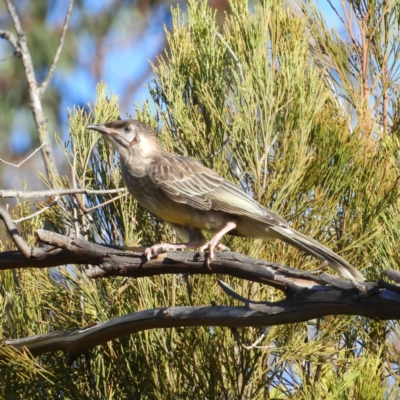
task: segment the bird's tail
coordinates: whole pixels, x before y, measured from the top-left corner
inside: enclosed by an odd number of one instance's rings
[[[365,280],[362,274],[345,260],[328,248],[315,240],[301,233],[291,229],[288,227],[282,227],[274,226],[274,230],[279,234],[281,240],[313,256],[322,261],[328,261],[329,266],[346,278],[355,280],[361,282]]]

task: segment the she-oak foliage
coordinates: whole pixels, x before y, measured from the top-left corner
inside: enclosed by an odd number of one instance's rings
[[[326,244],[362,271],[368,280],[377,280],[382,269],[397,267],[399,259],[398,161],[399,141],[395,123],[386,131],[364,131],[365,124],[353,125],[320,63],[315,63],[309,50],[309,35],[313,30],[306,27],[307,20],[297,18],[277,0],[264,1],[250,12],[245,1],[234,1],[223,25],[217,26],[214,12],[205,3],[191,0],[186,16],[177,8],[173,9],[173,30],[167,33],[169,50],[160,57],[150,89],[156,112],[155,117],[149,103],[136,106],[136,117],[156,127],[165,146],[178,152],[192,156],[239,185],[260,202],[285,217],[295,228]],[[387,389],[388,376],[398,382],[397,373],[393,366],[398,353],[392,348],[390,332],[396,333],[397,325],[355,317],[327,317],[317,321],[269,328],[260,344],[263,348],[244,349],[225,328],[188,328],[152,330],[116,340],[79,358],[69,367],[65,366],[63,354],[46,354],[35,359],[9,350],[11,360],[1,366],[0,396],[4,398],[211,399],[317,398],[370,399],[382,398]],[[2,336],[14,338],[73,329],[140,310],[179,305],[235,304],[217,287],[215,276],[159,276],[134,280],[125,278],[91,280],[86,277],[83,266],[75,265],[51,269],[5,271],[0,274],[0,299],[3,311]],[[167,227],[151,216],[127,196],[85,215],[78,210],[72,197],[67,197],[41,217],[24,222],[22,232],[28,243],[32,243],[35,230],[41,227],[46,217],[61,234],[73,228],[90,240],[132,246],[175,239]],[[77,187],[116,188],[123,186],[116,155],[107,143],[84,129],[88,125],[118,118],[118,99],[115,95],[107,96],[104,84],[98,86],[98,99],[88,112],[78,108],[69,111],[70,141],[60,145],[69,161]],[[254,257],[272,260],[297,268],[318,266],[315,261],[283,244],[230,238],[226,243],[229,247]],[[283,295],[268,286],[223,277],[238,293],[257,301],[275,301]],[[259,328],[238,329],[243,343],[252,343],[263,333]],[[86,196],[86,207],[92,207],[110,197]],[[64,176],[59,182],[60,187],[71,188],[73,182]],[[19,209],[21,215],[30,214],[29,204],[21,203]],[[369,115],[372,126],[379,126],[378,116]],[[365,115],[358,115],[358,121],[365,121]]]

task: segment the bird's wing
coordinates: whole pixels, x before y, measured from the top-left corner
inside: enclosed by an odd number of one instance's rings
[[[242,190],[237,186],[221,177],[215,172],[209,169],[191,158],[173,155],[155,157],[149,168],[149,175],[155,185],[161,188],[170,198],[178,203],[183,203],[202,210],[216,210],[235,215],[247,216],[254,219],[261,220],[273,225],[280,225],[287,226],[287,222],[277,214],[267,209],[250,197]]]

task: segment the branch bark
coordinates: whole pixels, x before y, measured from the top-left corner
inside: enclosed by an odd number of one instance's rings
[[[207,326],[241,327],[252,326],[267,326],[305,321],[315,318],[331,315],[357,315],[382,319],[400,319],[400,287],[386,282],[370,283],[350,281],[325,273],[318,277],[310,273],[267,261],[254,259],[238,253],[220,251],[208,266],[206,260],[193,252],[169,252],[149,261],[143,255],[143,248],[133,248],[134,252],[126,251],[129,249],[88,242],[78,238],[73,238],[43,230],[37,230],[37,238],[44,248],[31,248],[20,242],[22,238],[18,235],[12,237],[20,251],[0,253],[0,269],[28,267],[39,268],[69,264],[88,264],[97,266],[86,271],[89,278],[102,278],[111,276],[140,277],[170,273],[193,274],[225,274],[269,285],[285,292],[286,299],[276,302],[255,302],[242,297],[236,293],[226,284],[219,282],[225,293],[243,304],[243,306],[233,307],[222,306],[176,307],[160,308],[138,312],[109,320],[96,325],[64,332],[59,332],[17,339],[6,339],[0,351],[0,358],[6,358],[9,353],[7,347],[11,346],[18,351],[28,351],[34,356],[49,352],[63,350],[67,355],[67,360],[70,364],[78,356],[97,346],[124,335],[155,328]],[[4,211],[0,214],[5,222],[8,230],[13,233],[15,227],[10,216]],[[385,274],[400,283],[400,275],[391,270]]]
[[[87,275],[92,279],[114,276],[146,277],[161,274],[179,273],[200,274],[227,274],[240,278],[267,284],[283,291],[286,289],[286,285],[279,281],[279,270],[290,272],[295,276],[299,275],[321,282],[318,278],[304,272],[278,264],[251,258],[238,253],[228,252],[218,253],[215,260],[211,262],[208,268],[205,258],[200,258],[196,252],[169,252],[149,261],[143,254],[144,248],[114,248],[110,246],[88,242],[83,239],[69,237],[45,230],[38,230],[36,234],[39,241],[48,246],[46,251],[41,248],[33,248],[40,252],[40,256],[28,258],[19,252],[11,251],[0,253],[0,270],[20,268],[41,268],[72,264],[84,264],[97,266],[86,270]],[[25,244],[29,251],[33,250]]]
[[[52,352],[62,350],[66,353],[68,363],[72,363],[76,357],[97,346],[119,337],[150,329],[161,328],[210,326],[237,327],[261,327],[306,321],[312,319],[329,315],[341,314],[346,315],[359,315],[367,317],[378,317],[382,319],[400,319],[400,295],[373,287],[361,296],[356,288],[345,290],[317,285],[313,288],[303,289],[295,295],[289,291],[287,298],[281,302],[271,303],[257,303],[247,300],[245,306],[232,307],[224,306],[179,307],[161,308],[137,312],[109,320],[96,325],[72,331],[52,333],[13,340],[5,340],[3,346],[11,346],[20,351],[28,350],[34,357],[47,352]],[[4,354],[0,350],[0,358],[4,358]]]

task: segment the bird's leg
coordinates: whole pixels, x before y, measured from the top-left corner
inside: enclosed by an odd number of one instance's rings
[[[216,246],[223,250],[226,250],[226,246],[222,245],[219,243],[222,237],[227,233],[232,230],[237,226],[236,222],[230,221],[217,233],[211,238],[211,240],[202,246],[199,251],[200,254],[204,253],[204,250],[208,249],[209,253],[208,259],[213,260],[214,258],[214,249]]]

